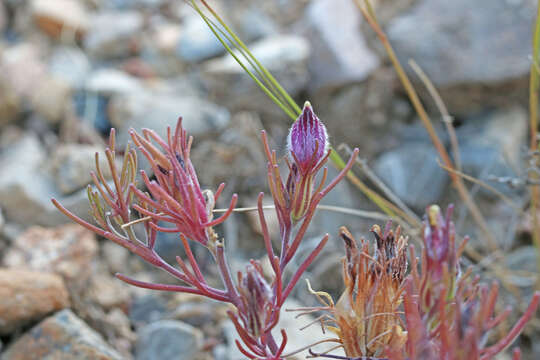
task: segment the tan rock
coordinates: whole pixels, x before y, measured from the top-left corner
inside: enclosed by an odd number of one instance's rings
[[[96,360],[122,359],[122,356],[109,346],[98,333],[93,330],[70,310],[66,309],[46,319],[15,341],[6,351],[0,359],[5,360],[51,360],[55,359],[68,360]]]
[[[32,271],[9,269],[0,269],[0,334],[7,334],[21,326],[38,319],[54,311],[62,309],[70,305],[68,292],[61,277],[57,275],[48,273]]]
[[[74,223],[54,228],[45,228],[37,226],[31,227],[17,238],[5,255],[4,264],[10,267],[30,269],[40,271],[53,272],[62,276],[69,284],[74,283],[82,284],[86,282],[91,274],[90,268],[98,250],[97,242],[94,234]]]
[[[83,36],[87,30],[89,21],[87,13],[79,1],[71,0],[33,0],[31,3],[31,9],[34,20],[41,30],[50,36],[56,38],[67,35],[71,35],[79,38]]]

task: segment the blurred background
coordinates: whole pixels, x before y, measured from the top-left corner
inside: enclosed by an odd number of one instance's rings
[[[34,354],[55,354],[80,359],[240,359],[223,306],[188,295],[159,293],[130,287],[112,277],[117,271],[145,281],[174,282],[115,244],[102,240],[74,225],[51,205],[52,196],[76,213],[89,220],[86,193],[96,151],[103,152],[111,126],[116,128],[120,147],[128,142],[128,129],[151,128],[162,134],[183,115],[185,128],[195,137],[192,159],[204,188],[215,189],[220,182],[228,182],[223,200],[239,192],[239,206],[254,206],[259,191],[268,192],[259,130],[266,129],[279,156],[283,156],[290,119],[265,96],[225,51],[194,10],[182,0],[1,0],[0,11],[0,359],[37,359]],[[502,297],[519,314],[531,295],[537,278],[536,253],[531,240],[531,220],[521,211],[527,208],[526,174],[533,160],[527,152],[528,94],[532,31],[537,2],[531,0],[374,0],[375,10],[397,54],[413,80],[445,146],[451,147],[443,116],[408,61],[413,58],[434,83],[453,118],[459,145],[458,158],[463,172],[489,184],[512,201],[512,206],[484,187],[468,182],[472,196],[484,215],[504,257],[487,253],[485,240],[449,181],[448,173],[437,164],[438,155],[404,91],[380,43],[351,0],[208,0],[299,104],[308,99],[327,126],[333,146],[348,158],[346,147],[359,147],[363,165],[359,172],[372,188],[379,179],[419,217],[429,203],[456,204],[455,224],[460,235],[470,234],[473,247],[486,257],[474,267],[486,281],[503,276]],[[339,212],[319,211],[298,256],[302,258],[327,231],[333,239],[308,275],[313,285],[339,295],[342,247],[336,235],[338,227],[346,224],[354,234],[367,236],[373,220]],[[263,245],[255,212],[234,214],[219,231],[225,238],[236,269],[251,257],[263,257]],[[323,202],[328,205],[373,211],[378,210],[357,188],[344,181]],[[520,340],[526,360],[540,357],[539,320],[535,318]],[[182,250],[176,235],[166,234],[158,238],[158,252],[171,262]],[[291,337],[290,350],[306,345],[304,340],[322,337],[315,325]],[[301,282],[288,308],[316,304]],[[294,322],[284,313],[284,325],[292,334],[311,319]],[[508,271],[497,274],[486,265],[495,261]]]

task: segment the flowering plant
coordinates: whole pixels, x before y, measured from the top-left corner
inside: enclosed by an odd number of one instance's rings
[[[281,308],[302,275],[323,248],[329,237],[327,233],[289,278],[284,277],[284,270],[294,257],[319,204],[323,197],[341,181],[353,164],[358,152],[354,151],[344,169],[326,187],[327,168],[323,168],[330,153],[326,129],[314,112],[310,103],[306,102],[303,111],[292,127],[288,139],[287,175],[284,182],[280,172],[276,151],[270,149],[266,132],[262,132],[263,145],[268,160],[267,171],[269,184],[279,222],[281,246],[275,253],[263,209],[263,193],[259,194],[257,207],[266,251],[272,270],[270,278],[265,278],[260,262],[253,260],[235,277],[231,274],[225,249],[225,240],[220,239],[214,227],[227,219],[236,207],[237,195],[233,195],[226,212],[218,219],[213,218],[214,205],[225,187],[222,183],[215,192],[201,189],[190,155],[193,138],[188,136],[179,119],[173,132],[169,127],[165,140],[152,130],[142,129],[142,135],[131,129],[131,138],[138,151],[144,155],[150,164],[155,181],[142,169],[139,174],[146,191],[137,186],[137,151],[128,145],[121,168],[117,168],[114,129],[110,132],[109,146],[105,152],[113,179],[112,184],[107,183],[99,166],[98,157],[96,153],[96,172],[92,174],[95,189],[89,186],[88,195],[92,214],[97,225],[92,224],[74,215],[53,199],[54,205],[67,216],[84,227],[126,248],[154,266],[165,271],[180,281],[183,285],[171,285],[142,282],[121,274],[116,275],[120,280],[135,286],[155,290],[193,293],[233,305],[234,309],[228,313],[243,343],[237,342],[239,350],[250,359],[282,359],[287,339],[285,331],[281,330],[282,339],[277,341],[271,331],[278,325]],[[186,258],[176,257],[178,267],[168,264],[155,251],[157,232],[177,233],[185,250]],[[223,284],[223,289],[210,286],[193,253],[191,240],[208,249],[214,259]],[[137,223],[144,223],[144,236],[142,240],[131,227]],[[315,186],[315,176],[323,169],[319,184]]]

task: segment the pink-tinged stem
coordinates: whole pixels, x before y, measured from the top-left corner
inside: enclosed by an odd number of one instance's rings
[[[329,236],[327,233],[317,246],[300,266],[291,280],[284,291],[279,305],[281,306],[288,296],[304,272],[314,260],[322,250],[329,238]]]
[[[275,256],[272,245],[271,240],[268,229],[264,214],[263,205],[263,200],[264,194],[262,191],[258,196],[257,206],[259,218],[261,226],[261,229],[267,254],[273,268],[275,274],[277,273],[277,269],[273,260]]]
[[[154,290],[173,292],[177,292],[190,293],[199,295],[203,295],[214,299],[220,301],[227,302],[227,298],[225,297],[212,296],[203,293],[199,290],[195,288],[177,285],[161,284],[150,283],[136,280],[126,276],[118,273],[114,275],[122,281],[134,286],[147,289]]]
[[[482,355],[481,360],[485,360],[490,359],[495,355],[500,352],[510,344],[519,334],[523,329],[528,321],[532,318],[536,311],[540,302],[540,292],[536,291],[528,307],[523,315],[506,336],[496,344],[484,350]]]
[[[193,254],[189,243],[186,237],[182,234],[180,234],[180,237],[184,247],[186,254],[196,277],[201,283],[206,284],[206,282],[203,275]]]
[[[224,253],[224,246],[221,242],[216,245],[216,260],[220,274],[224,283],[231,302],[241,311],[243,307],[242,303],[239,299],[239,295],[235,286],[233,282],[232,278]]]

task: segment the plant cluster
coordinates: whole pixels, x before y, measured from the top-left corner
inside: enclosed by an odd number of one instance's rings
[[[126,248],[157,268],[164,270],[183,284],[173,285],[142,282],[121,274],[115,276],[134,286],[156,290],[192,293],[233,305],[228,314],[239,336],[238,348],[249,359],[283,359],[288,336],[283,329],[279,340],[274,337],[283,304],[308,267],[322,250],[329,238],[327,233],[289,278],[284,271],[294,257],[321,200],[348,173],[359,152],[354,150],[345,168],[326,187],[327,171],[325,165],[330,154],[326,129],[314,112],[310,103],[306,102],[301,114],[291,128],[287,139],[286,176],[282,176],[276,151],[270,148],[266,133],[262,130],[262,140],[267,159],[267,177],[279,225],[280,247],[274,250],[263,209],[263,193],[259,193],[257,207],[266,253],[273,273],[266,277],[259,261],[250,260],[243,272],[231,273],[223,239],[214,228],[226,220],[234,210],[238,195],[233,195],[225,213],[214,220],[213,209],[225,186],[221,184],[215,192],[201,189],[190,155],[193,138],[187,135],[180,118],[174,131],[169,128],[165,140],[150,129],[129,132],[135,148],[126,147],[121,167],[116,164],[115,131],[111,131],[109,145],[105,152],[112,177],[111,184],[105,180],[96,153],[96,172],[91,174],[95,185],[87,187],[91,211],[97,226],[74,215],[53,199],[53,203],[68,217],[90,230]],[[489,290],[471,277],[471,271],[461,272],[459,261],[466,240],[457,249],[450,207],[445,219],[436,205],[428,209],[423,232],[422,260],[420,269],[413,247],[409,247],[412,266],[407,276],[407,242],[399,227],[394,231],[389,223],[383,231],[377,224],[371,229],[376,241],[374,247],[362,239],[359,245],[345,227],[339,232],[345,243],[346,255],[343,261],[344,292],[336,303],[325,292],[314,292],[324,305],[308,311],[324,311],[320,322],[338,336],[332,340],[345,350],[348,359],[385,358],[398,360],[413,359],[488,359],[501,351],[516,338],[538,307],[540,293],[535,294],[526,312],[513,329],[501,340],[487,347],[488,332],[507,317],[510,310],[493,317],[497,290],[496,284]],[[176,257],[177,267],[167,263],[154,251],[158,232],[177,233],[186,255]],[[212,255],[222,281],[222,288],[210,286],[192,250],[192,245],[203,246]],[[150,162],[153,178],[143,169],[139,172],[145,190],[138,186],[137,149]],[[145,228],[141,234],[133,229],[139,222]],[[341,358],[327,353],[318,356]]]

